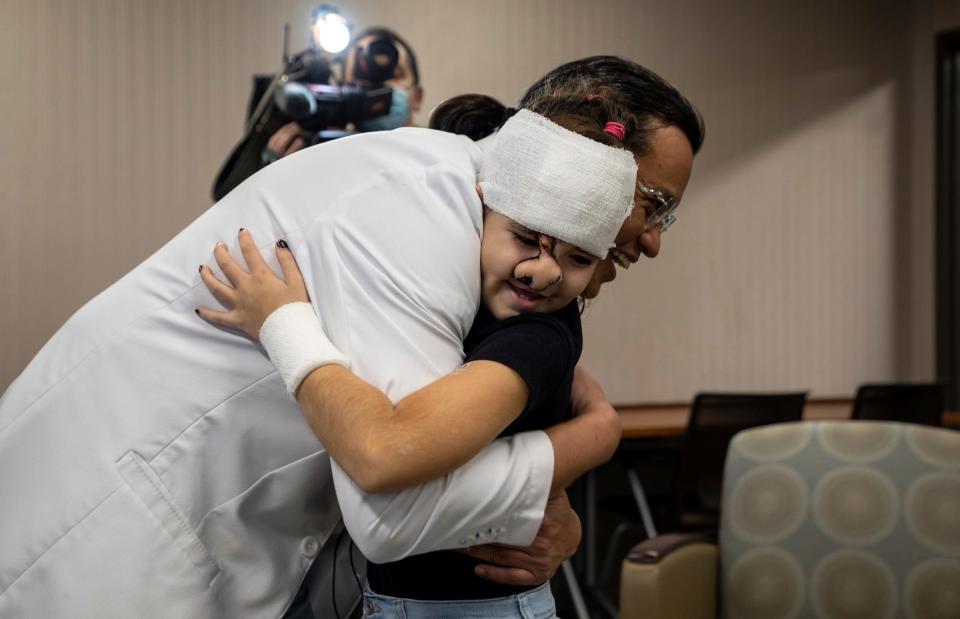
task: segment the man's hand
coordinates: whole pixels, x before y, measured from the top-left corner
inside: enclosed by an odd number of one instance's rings
[[[526,586],[536,586],[548,581],[556,572],[561,563],[576,552],[581,538],[581,525],[578,517],[571,507],[564,491],[550,497],[546,505],[544,517],[536,538],[530,546],[521,547],[493,544],[474,547],[460,551],[486,562],[476,567],[474,572],[480,577],[503,584]]]
[[[302,129],[298,123],[294,122],[290,122],[278,129],[269,139],[266,147],[271,153],[273,159],[278,159],[287,156],[304,148],[305,144],[304,140],[300,136]]]

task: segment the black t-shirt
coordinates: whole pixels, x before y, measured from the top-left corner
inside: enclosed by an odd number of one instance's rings
[[[526,382],[529,392],[528,402],[522,413],[501,433],[500,437],[531,430],[540,430],[567,419],[571,414],[571,392],[574,369],[582,352],[582,331],[576,301],[552,314],[527,313],[499,321],[482,307],[464,343],[466,361],[487,360],[498,362],[516,371]],[[498,584],[475,576],[472,570],[480,561],[453,551],[436,551],[385,564],[368,563],[367,574],[372,591],[383,595],[424,600],[446,600],[487,599],[511,595],[533,588]]]

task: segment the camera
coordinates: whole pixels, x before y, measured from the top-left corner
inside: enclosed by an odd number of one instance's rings
[[[394,77],[403,47],[414,66],[413,73],[416,78],[415,62],[412,50],[398,35],[384,28],[373,28],[357,35],[356,41],[363,41],[362,45],[349,46],[351,39],[349,25],[334,7],[323,5],[313,11],[311,22],[312,46],[296,55],[288,54],[289,24],[284,27],[283,66],[278,74],[255,76],[248,110],[245,135],[221,167],[213,186],[213,199],[219,200],[243,180],[281,155],[266,147],[271,135],[292,121],[300,125],[304,146],[310,146],[359,132],[393,128],[403,125],[408,117],[408,99],[402,89],[395,91],[385,83]]]
[[[352,50],[353,81],[339,84],[332,79],[331,60],[310,50],[298,60],[300,67],[284,74],[273,94],[273,104],[286,121],[296,121],[304,130],[301,137],[308,146],[346,135],[352,132],[347,128],[360,126],[365,122],[384,116],[391,111],[392,89],[384,83],[393,76],[400,55],[395,44],[386,37],[380,37]],[[289,75],[303,75],[299,80],[289,79]]]

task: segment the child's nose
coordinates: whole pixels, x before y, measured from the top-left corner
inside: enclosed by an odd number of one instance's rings
[[[552,255],[542,251],[539,256],[520,263],[515,270],[515,277],[520,281],[535,291],[541,291],[562,281],[562,271]]]

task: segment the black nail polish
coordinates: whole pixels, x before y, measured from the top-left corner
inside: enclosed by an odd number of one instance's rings
[[[245,229],[246,228],[241,228],[240,227],[239,232],[243,232]]]
[[[200,313],[198,309],[194,309],[195,312],[199,317]]]
[[[279,247],[283,249],[287,249],[288,245],[285,240],[281,239],[277,242],[278,247]]]
[[[203,270],[203,265],[200,265],[199,268],[199,272],[202,272]]]

